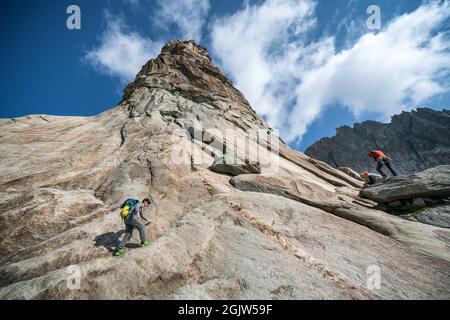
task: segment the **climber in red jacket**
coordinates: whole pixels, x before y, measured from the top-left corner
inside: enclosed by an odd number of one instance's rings
[[[377,150],[373,150],[369,152],[368,156],[376,161],[377,165],[376,169],[383,177],[387,177],[387,176],[382,170],[383,165],[384,165],[389,169],[393,176],[397,176],[397,174],[391,165],[391,159],[385,155],[382,151]]]

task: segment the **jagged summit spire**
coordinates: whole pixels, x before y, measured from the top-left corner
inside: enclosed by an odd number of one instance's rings
[[[183,98],[197,105],[207,105],[210,109],[215,110],[215,116],[225,119],[237,126],[246,129],[255,125],[259,128],[269,128],[266,122],[256,114],[242,93],[234,87],[232,81],[227,78],[219,68],[215,66],[206,49],[192,41],[173,40],[164,45],[159,55],[145,64],[137,75],[134,81],[126,87],[123,102],[132,117],[154,111],[152,106],[161,104],[161,99],[153,96],[164,96],[168,93],[176,100]],[[199,106],[192,108],[189,103],[177,103],[176,107],[184,115],[180,118],[191,117],[193,112],[198,118],[203,111],[199,111]],[[154,98],[142,98],[150,95]]]
[[[226,77],[220,69],[214,65],[211,58],[208,53],[207,49],[197,44],[191,40],[187,41],[173,40],[164,45],[159,56],[150,60],[145,64],[137,75],[134,81],[125,88],[125,94],[124,98],[126,98],[137,88],[141,87],[165,89],[170,92],[179,94],[187,98],[196,102],[203,102],[218,98],[222,99],[237,100],[247,105],[249,105],[243,94],[233,87],[232,81]]]
[[[180,40],[172,40],[167,43],[162,47],[161,54],[167,53],[174,54],[182,54],[191,55],[207,59],[207,60],[212,61],[206,48],[198,44],[193,40],[182,41]]]

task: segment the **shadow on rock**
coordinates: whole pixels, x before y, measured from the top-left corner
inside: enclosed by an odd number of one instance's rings
[[[122,234],[124,234],[125,230],[121,230],[117,232],[108,232],[104,234],[95,237],[94,241],[96,246],[102,246],[109,250],[107,251],[113,252],[116,247],[120,242],[120,238]]]
[[[105,247],[108,251],[113,252],[117,246],[120,242],[121,235],[122,236],[125,232],[125,230],[121,230],[117,232],[108,232],[104,234],[95,237],[94,241],[96,246],[101,246]],[[129,243],[124,247],[131,248],[139,248],[138,244]]]

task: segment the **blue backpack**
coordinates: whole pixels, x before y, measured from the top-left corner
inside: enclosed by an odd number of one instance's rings
[[[130,209],[134,207],[138,202],[139,204],[139,200],[128,198],[130,199],[125,200],[121,206],[120,208],[122,209],[120,213],[120,217],[124,220],[128,217]]]

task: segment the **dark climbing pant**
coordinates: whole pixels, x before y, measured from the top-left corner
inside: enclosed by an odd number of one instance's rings
[[[397,174],[393,168],[392,167],[390,163],[390,161],[385,161],[385,160],[381,158],[377,160],[377,171],[384,177],[386,177],[386,175],[382,170],[383,165],[384,165],[389,169],[393,176],[397,176]]]
[[[123,249],[130,239],[131,239],[133,232],[134,229],[137,229],[139,232],[141,243],[145,241],[146,240],[145,227],[143,223],[136,219],[132,219],[131,221],[126,221],[125,226],[125,235],[121,242],[119,244],[117,248],[118,249]]]
[[[371,176],[367,177],[369,178],[369,180],[368,184],[371,185],[372,185],[378,182],[380,179],[379,177]]]

